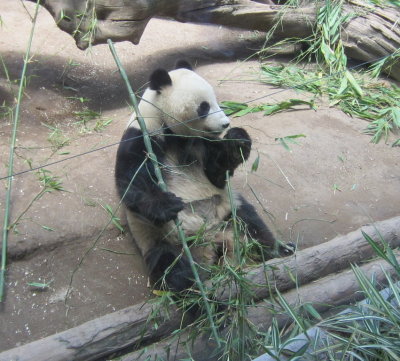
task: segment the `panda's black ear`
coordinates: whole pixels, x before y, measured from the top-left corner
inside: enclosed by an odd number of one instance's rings
[[[176,64],[175,69],[179,69],[182,68],[190,70],[193,70],[192,65],[191,67],[190,63],[185,60],[179,60]]]
[[[151,74],[150,79],[150,89],[154,90],[160,93],[162,88],[168,86],[172,85],[172,81],[168,73],[165,69],[157,69]]]

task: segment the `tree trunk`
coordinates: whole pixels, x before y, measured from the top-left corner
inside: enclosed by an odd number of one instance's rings
[[[91,44],[105,43],[109,37],[113,41],[128,40],[137,45],[148,22],[153,17],[165,17],[174,19],[181,22],[203,23],[230,26],[248,30],[269,31],[278,19],[280,24],[274,34],[274,40],[280,40],[286,38],[304,38],[311,35],[315,24],[319,2],[305,2],[302,8],[287,8],[282,12],[283,5],[271,5],[269,1],[258,2],[249,0],[141,0],[122,1],[108,0],[85,1],[63,0],[42,0],[42,4],[51,13],[59,27],[73,36],[79,48],[85,49]],[[400,48],[400,26],[398,22],[400,14],[399,7],[389,6],[382,8],[370,6],[364,2],[349,0],[344,6],[344,12],[354,15],[343,28],[342,34],[346,54],[355,59],[363,61],[370,61],[377,58],[390,55]],[[400,65],[398,61],[389,71],[394,78],[400,80]]]
[[[352,272],[347,269],[351,263],[359,263],[373,256],[373,252],[359,230],[344,236],[338,237],[326,243],[297,252],[293,257],[271,260],[262,266],[248,270],[248,280],[255,282],[254,293],[256,301],[265,298],[269,295],[267,288],[259,285],[266,285],[266,277],[268,284],[283,292],[295,287],[290,275],[296,275],[302,301],[316,302],[315,307],[322,312],[326,308],[319,308],[321,303],[334,306],[340,304],[346,304],[355,300],[355,293],[358,289]],[[72,329],[62,332],[0,354],[0,361],[18,360],[23,361],[46,361],[93,360],[129,346],[149,345],[166,337],[174,330],[180,327],[182,316],[180,312],[171,309],[169,314],[155,314],[154,308],[149,304],[132,306],[85,323]],[[361,229],[377,241],[379,235],[394,247],[400,246],[400,216],[384,221],[378,222],[373,226],[366,226]],[[249,310],[249,316],[257,327],[267,327],[272,316],[263,307]],[[285,297],[290,303],[297,300],[297,289],[286,293]],[[199,347],[203,352],[209,343],[206,338],[199,335]],[[149,348],[152,352],[172,342],[168,340]],[[217,297],[221,300],[227,299],[229,292],[222,290]],[[375,263],[369,263],[366,269],[376,269]],[[278,318],[280,323],[288,319],[283,315]],[[148,322],[150,314],[153,314],[153,321]],[[344,271],[338,275],[331,275],[340,271]],[[231,290],[231,296],[237,290]],[[216,347],[211,341],[210,347]],[[383,277],[381,273],[376,277]],[[157,322],[158,328],[154,327]]]

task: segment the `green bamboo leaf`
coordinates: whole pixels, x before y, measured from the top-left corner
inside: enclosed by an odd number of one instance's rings
[[[52,282],[53,281],[51,281],[46,283],[36,282],[31,282],[27,283],[27,285],[32,287],[37,288],[41,290],[43,290],[49,287]]]
[[[392,147],[400,146],[400,138],[398,139],[394,142],[392,143]]]
[[[291,150],[288,144],[289,142],[291,143],[298,144],[295,139],[303,137],[307,137],[303,134],[299,134],[295,135],[287,136],[285,137],[275,138],[275,141],[279,141],[284,148],[289,151],[291,151]]]
[[[346,90],[348,86],[348,82],[346,77],[342,77],[339,90],[338,89],[337,95],[339,95],[343,94],[345,90]]]
[[[319,320],[320,320],[324,319],[322,317],[314,307],[309,303],[303,304],[306,311],[315,318]]]
[[[272,345],[273,345],[275,349],[279,349],[281,344],[279,328],[276,318],[273,318],[272,324],[271,327],[271,337]]]
[[[283,110],[286,109],[286,108],[283,103],[278,104],[280,105],[264,105],[264,115],[270,115],[272,114]]]
[[[286,150],[291,151],[290,147],[288,145],[285,140],[285,138],[275,138],[276,141],[277,139]]]
[[[307,136],[303,134],[295,134],[297,135],[292,135],[284,137],[287,139],[295,139],[305,137]]]
[[[386,315],[390,318],[392,322],[397,323],[395,315],[390,311],[389,304],[383,297],[372,282],[366,277],[359,267],[352,265],[353,271],[361,288],[365,294],[367,298],[373,302],[372,304],[378,305],[384,309],[386,313]]]
[[[238,112],[247,108],[248,108],[248,105],[244,103],[240,103],[232,101],[225,101],[221,102],[221,107],[225,113],[225,114],[229,116],[234,114]]]
[[[304,323],[302,319],[295,311],[287,302],[281,294],[277,288],[276,291],[279,302],[283,308],[292,318],[295,322],[301,329],[304,333],[305,332],[307,328],[306,328]]]
[[[363,92],[360,86],[357,82],[353,76],[350,72],[346,70],[345,75],[350,84],[353,89],[357,94],[357,95],[361,97],[363,96]]]
[[[363,231],[361,231],[361,232],[363,236],[374,250],[377,255],[384,259],[388,259],[387,258],[386,254],[383,248],[367,234]]]
[[[395,125],[400,128],[400,107],[391,107],[390,109],[392,117],[392,119]]]
[[[253,107],[247,107],[247,108],[237,112],[232,115],[235,117],[240,117],[246,115],[250,113],[258,112],[261,111],[260,106],[257,106]]]
[[[54,231],[54,229],[50,227],[42,225],[41,227],[47,231]]]
[[[258,154],[255,160],[252,165],[251,170],[251,172],[256,172],[258,169],[260,157],[259,154]]]

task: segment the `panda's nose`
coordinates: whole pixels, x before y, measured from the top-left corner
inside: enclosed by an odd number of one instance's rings
[[[227,124],[223,124],[222,126],[224,129],[228,127],[229,125],[229,123],[225,123]]]

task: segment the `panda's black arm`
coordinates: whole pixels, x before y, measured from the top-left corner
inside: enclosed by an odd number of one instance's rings
[[[207,140],[204,162],[204,171],[211,182],[218,188],[224,188],[226,184],[226,172],[229,171],[229,175],[233,176],[234,171],[243,161],[248,159],[251,149],[251,139],[246,131],[241,128],[231,128],[222,139],[216,140]]]
[[[127,208],[133,212],[140,214],[154,223],[163,223],[175,218],[184,205],[181,199],[169,192],[163,192],[158,185],[153,164],[147,157],[147,153],[141,130],[131,127],[125,131],[121,141],[117,153],[115,171],[115,179],[118,193],[121,199],[124,195],[123,202]],[[152,137],[153,152],[157,155],[158,160],[162,162],[163,146],[162,142],[156,137]],[[131,186],[127,189],[133,176],[135,176]]]

